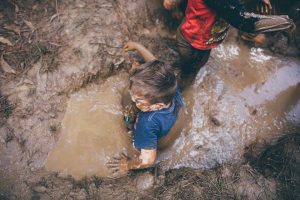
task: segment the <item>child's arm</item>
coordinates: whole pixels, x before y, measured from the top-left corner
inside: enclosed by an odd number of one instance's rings
[[[140,53],[143,58],[144,58],[145,62],[147,62],[151,61],[156,60],[156,57],[147,49],[142,45],[138,43],[134,42],[128,42],[128,44],[127,42],[123,48],[125,52],[130,51],[136,50]]]
[[[153,166],[154,163],[156,158],[157,153],[157,149],[141,149],[140,155],[136,155],[132,158],[131,158],[124,152],[121,153],[119,157],[115,158],[111,161],[107,163],[107,167],[111,169],[115,176],[115,174],[117,174],[121,175],[125,174],[130,170],[147,168]]]
[[[156,158],[157,152],[157,150],[155,149],[141,149],[140,155],[138,157],[139,162],[132,162],[129,160],[128,170],[135,169],[139,169],[151,167],[154,163]]]
[[[176,10],[182,3],[185,4],[187,3],[187,0],[163,0],[163,5],[166,10],[170,10],[174,9]]]

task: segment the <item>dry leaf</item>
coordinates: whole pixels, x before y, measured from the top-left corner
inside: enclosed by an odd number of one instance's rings
[[[52,15],[50,19],[50,22],[52,22],[55,18],[59,16],[58,12],[57,14]]]
[[[29,79],[25,79],[24,78],[23,83],[27,84],[34,85],[34,82]]]
[[[15,5],[15,12],[18,13],[19,12],[19,8],[17,4],[13,4]]]
[[[19,27],[18,27],[14,25],[7,25],[3,27],[6,28],[4,29],[11,31],[12,31],[18,34],[19,36],[21,32]]]
[[[0,43],[1,43],[5,44],[9,46],[13,46],[11,42],[7,39],[3,37],[0,36]]]
[[[34,85],[34,82],[29,79],[25,79],[27,78],[23,79],[19,82],[16,84],[16,87],[26,84],[30,85]]]
[[[120,64],[121,65],[125,60],[124,58],[121,58],[118,62],[114,63],[115,68],[118,68]]]
[[[3,55],[1,58],[1,66],[4,72],[9,73],[16,74],[16,71],[3,59]]]
[[[26,20],[24,20],[24,22],[31,30],[33,33],[35,30],[35,28],[32,23]]]

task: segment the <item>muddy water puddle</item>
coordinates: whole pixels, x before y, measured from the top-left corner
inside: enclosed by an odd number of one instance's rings
[[[121,103],[122,97],[122,92],[126,85],[128,77],[125,73],[120,75],[110,78],[100,86],[95,85],[74,95],[70,99],[66,113],[62,123],[62,133],[55,149],[49,154],[46,165],[46,169],[53,171],[57,171],[65,175],[71,175],[77,178],[96,175],[101,176],[111,176],[110,172],[106,168],[105,164],[110,157],[125,149],[130,149],[131,145],[130,138],[122,119],[122,107]]]
[[[282,135],[299,128],[300,110],[300,64],[298,60],[272,55],[261,49],[254,48],[250,49],[242,45],[237,45],[235,41],[229,40],[213,51],[212,55],[208,63],[200,72],[194,84],[185,90],[183,94],[187,109],[185,120],[180,122],[181,126],[175,128],[174,135],[178,136],[173,146],[164,145],[165,149],[161,151],[157,160],[163,169],[168,169],[182,167],[209,168],[221,163],[242,161],[244,148],[254,142],[269,141]],[[126,131],[122,118],[122,95],[128,79],[128,75],[121,74],[110,78],[100,86],[95,85],[73,95],[70,100],[62,125],[62,132],[56,148],[49,154],[45,169],[71,175],[77,178],[95,175],[107,177],[111,175],[106,168],[105,164],[111,156],[116,154],[124,148],[131,149],[131,140]]]
[[[187,117],[189,122],[173,147],[161,153],[159,159],[163,168],[167,169],[183,167],[204,168],[210,168],[217,164],[237,162],[242,161],[245,147],[252,143],[259,142],[259,143],[270,142],[283,135],[300,129],[300,62],[295,59],[273,55],[262,49],[256,48],[248,48],[242,45],[237,45],[235,41],[229,40],[214,50],[207,65],[200,72],[193,86],[186,90],[183,94],[187,103],[188,113]]]

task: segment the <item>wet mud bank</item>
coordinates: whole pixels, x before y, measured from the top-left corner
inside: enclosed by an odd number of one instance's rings
[[[258,48],[250,48],[236,41],[236,32],[232,32],[226,42],[214,51],[209,62],[200,72],[195,83],[183,93],[187,106],[187,114],[188,122],[173,146],[160,153],[158,168],[133,172],[129,176],[115,180],[102,177],[106,169],[101,167],[108,157],[128,144],[123,140],[128,140],[121,118],[120,87],[124,87],[127,77],[126,73],[133,60],[140,59],[135,53],[125,54],[120,50],[124,42],[129,40],[140,41],[159,58],[172,63],[176,58],[177,54],[172,36],[172,28],[166,26],[167,14],[161,7],[161,1],[88,1],[44,1],[38,2],[29,0],[24,3],[20,1],[2,1],[0,19],[4,26],[0,30],[1,36],[10,41],[12,45],[0,43],[1,58],[0,101],[1,110],[0,115],[0,199],[158,199],[187,199],[250,198],[272,199],[279,196],[280,182],[273,176],[268,176],[253,164],[256,158],[244,158],[244,152],[251,152],[251,156],[259,156],[267,148],[266,144],[271,145],[285,135],[299,130],[300,114],[300,66],[298,58],[286,57]],[[114,141],[110,141],[108,135],[114,133]],[[265,185],[269,192],[264,191],[259,185]],[[214,185],[227,186],[221,190]],[[121,145],[110,146],[119,141]]]

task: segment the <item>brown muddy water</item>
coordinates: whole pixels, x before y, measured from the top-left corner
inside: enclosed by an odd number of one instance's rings
[[[253,143],[269,143],[281,136],[295,130],[299,130],[300,124],[300,62],[295,59],[272,54],[260,48],[248,48],[242,44],[238,44],[233,40],[229,39],[224,43],[214,50],[208,63],[199,73],[194,84],[185,90],[183,94],[186,104],[185,121],[180,123],[173,131],[174,135],[179,135],[174,144],[161,151],[157,161],[164,170],[180,167],[210,168],[223,163],[234,163],[242,161],[245,147]],[[122,120],[122,96],[126,87],[128,74],[120,74],[110,78],[101,86],[93,85],[73,95],[70,99],[65,116],[62,123],[62,134],[54,150],[49,154],[46,164],[46,170],[55,171],[78,178],[95,175],[103,177],[111,176],[105,165],[109,158],[125,148],[131,150],[131,141]]]
[[[165,169],[184,167],[203,168],[210,168],[218,164],[227,163],[233,163],[242,161],[245,148],[252,143],[261,143],[259,144],[271,143],[277,138],[282,135],[299,129],[300,121],[300,64],[298,60],[290,58],[285,58],[281,56],[272,54],[260,48],[248,48],[229,38],[226,42],[213,51],[212,55],[208,64],[200,72],[193,86],[184,92],[185,101],[187,103],[189,123],[181,134],[181,137],[177,139],[176,144],[171,148],[160,155],[161,166]]]
[[[122,94],[127,82],[128,76],[124,73],[117,76],[109,78],[105,83],[100,86],[94,85],[87,89],[73,95],[68,103],[67,110],[62,123],[62,134],[55,149],[49,154],[46,165],[47,170],[57,171],[64,175],[71,175],[76,178],[81,178],[85,176],[90,176],[97,175],[103,177],[111,175],[105,165],[111,156],[115,155],[125,149],[131,149],[130,138],[122,119]]]

